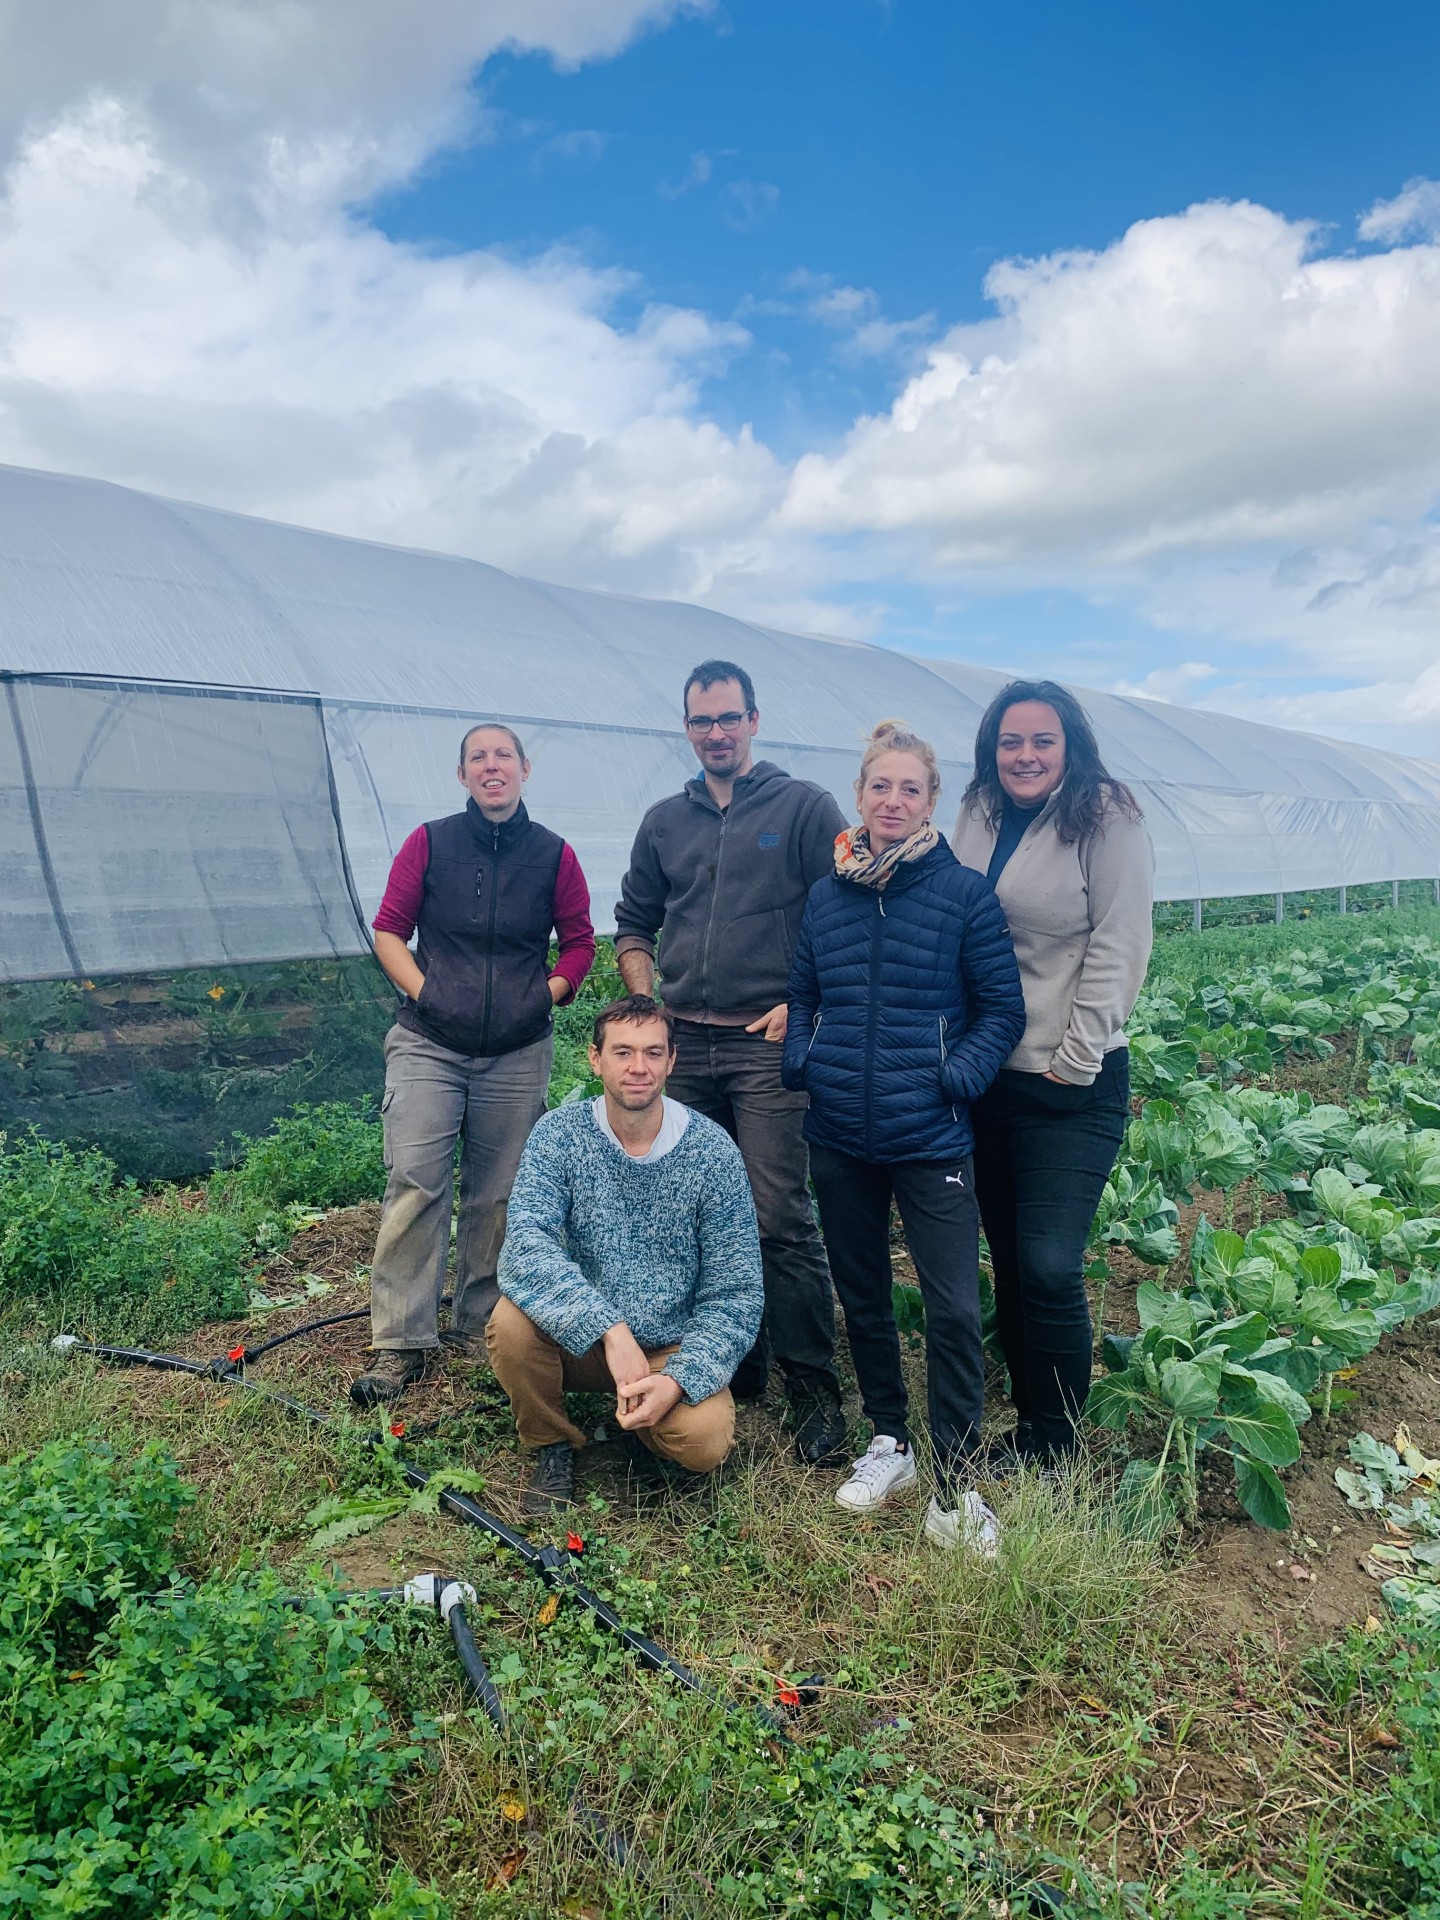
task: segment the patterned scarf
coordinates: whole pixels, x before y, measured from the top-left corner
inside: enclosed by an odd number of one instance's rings
[[[844,830],[837,836],[835,843],[835,868],[838,875],[862,885],[883,891],[896,869],[921,858],[939,843],[939,832],[929,821],[905,840],[892,844],[877,854],[871,850],[868,830],[860,826]]]

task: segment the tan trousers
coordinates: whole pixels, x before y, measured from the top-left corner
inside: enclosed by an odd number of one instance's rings
[[[485,1335],[492,1368],[510,1400],[522,1446],[532,1449],[564,1441],[579,1449],[588,1437],[567,1417],[563,1397],[565,1391],[615,1392],[615,1385],[600,1343],[578,1358],[564,1350],[507,1298],[500,1298],[486,1326]],[[636,1430],[638,1439],[652,1452],[698,1474],[713,1471],[727,1456],[734,1441],[735,1413],[731,1392],[726,1388],[692,1406],[681,1399],[655,1426]],[[661,1371],[677,1346],[646,1350],[652,1373]]]

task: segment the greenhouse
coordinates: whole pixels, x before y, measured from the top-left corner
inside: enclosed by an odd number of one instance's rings
[[[882,715],[902,716],[934,738],[945,768],[944,821],[965,779],[977,720],[1005,673],[871,646],[779,632],[701,608],[542,585],[469,559],[392,548],[170,501],[97,481],[0,468],[0,574],[6,710],[0,725],[0,845],[8,917],[0,978],[14,981],[359,954],[394,851],[416,822],[456,808],[453,768],[462,724],[497,716],[519,730],[535,768],[528,795],[535,814],[574,843],[590,881],[598,926],[607,926],[639,814],[694,769],[677,721],[683,676],[702,657],[733,657],[753,674],[762,717],[757,751],[826,786],[848,807],[861,736]],[[1082,689],[1111,769],[1137,790],[1157,848],[1159,898],[1182,900],[1431,878],[1440,873],[1440,766],[1218,715]]]

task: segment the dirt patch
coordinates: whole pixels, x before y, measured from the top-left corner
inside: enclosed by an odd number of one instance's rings
[[[1274,1534],[1248,1523],[1236,1502],[1227,1463],[1219,1463],[1201,1482],[1203,1525],[1198,1552],[1185,1578],[1197,1605],[1225,1632],[1252,1632],[1258,1627],[1279,1627],[1287,1639],[1313,1641],[1384,1610],[1378,1584],[1362,1571],[1361,1560],[1380,1534],[1374,1518],[1351,1509],[1333,1482],[1334,1467],[1346,1463],[1349,1440],[1362,1429],[1387,1442],[1399,1424],[1407,1424],[1417,1444],[1428,1453],[1440,1452],[1440,1317],[1399,1328],[1362,1362],[1342,1389],[1352,1397],[1334,1408],[1328,1424],[1315,1417],[1305,1428],[1303,1461],[1284,1476],[1294,1522],[1289,1534]]]

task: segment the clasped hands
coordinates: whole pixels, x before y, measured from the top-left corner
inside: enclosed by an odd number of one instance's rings
[[[682,1398],[680,1384],[669,1373],[652,1373],[649,1361],[628,1327],[622,1322],[609,1329],[603,1340],[604,1356],[617,1390],[616,1420],[621,1429],[630,1431],[655,1426]]]

